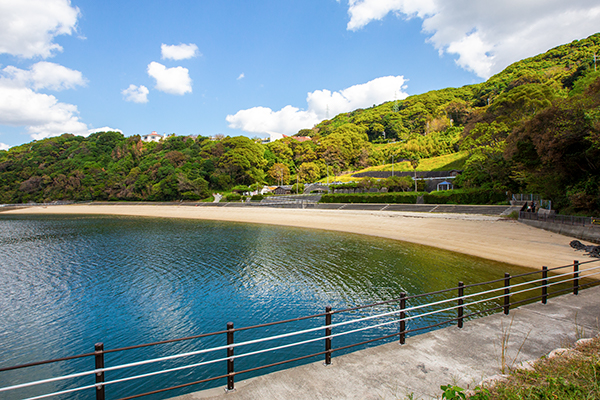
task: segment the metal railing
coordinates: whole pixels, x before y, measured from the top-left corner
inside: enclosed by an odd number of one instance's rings
[[[584,226],[595,227],[600,228],[600,218],[587,217],[575,216],[561,215],[551,214],[541,214],[521,211],[519,214],[519,219],[531,220],[555,223],[577,226]]]
[[[14,384],[0,388],[0,397],[10,392],[18,395],[18,391],[51,383],[85,379],[91,381],[86,384],[74,384],[70,387],[52,392],[36,394],[25,398],[39,399],[84,392],[90,397],[94,391],[97,400],[104,400],[107,389],[116,384],[204,367],[212,364],[223,363],[223,374],[143,393],[132,394],[120,400],[131,399],[217,380],[225,380],[227,390],[234,390],[236,378],[240,375],[320,356],[324,358],[325,365],[330,365],[333,353],[396,337],[400,344],[404,344],[408,335],[455,323],[462,329],[466,320],[500,311],[508,315],[511,307],[536,301],[546,304],[550,297],[570,292],[577,295],[580,289],[600,283],[595,277],[600,274],[600,259],[583,262],[575,261],[571,264],[554,268],[544,267],[540,270],[512,276],[507,273],[499,279],[465,285],[462,281],[455,287],[428,293],[407,296],[404,292],[397,298],[372,304],[337,310],[327,307],[323,313],[245,327],[235,328],[233,322],[228,322],[225,330],[181,338],[114,349],[104,349],[103,343],[96,343],[93,352],[14,366],[0,369],[0,373],[27,369],[42,365],[89,358],[92,368],[59,376]],[[108,366],[104,355],[204,338],[221,337],[222,345],[205,348],[132,362],[123,362]],[[292,358],[235,370],[236,362],[260,354],[271,353],[288,348],[297,348],[299,354],[301,346],[315,343],[323,345],[322,350]],[[301,321],[312,321],[313,326],[292,330],[285,330],[281,333],[239,340],[234,339],[243,333],[280,325],[290,325]],[[333,347],[336,338],[358,334],[359,338],[348,345]],[[149,372],[126,374],[127,370],[155,364],[156,369]],[[124,371],[123,376],[110,380],[105,380],[105,372]],[[163,367],[167,363],[182,359],[191,360],[182,364]],[[212,358],[192,361],[191,357],[201,355],[205,358],[210,354]],[[366,331],[372,331],[376,337],[366,338]],[[427,321],[426,326],[418,326],[417,320]],[[351,318],[340,318],[349,314]]]
[[[544,209],[551,210],[552,204],[551,200],[547,200],[543,199],[540,195],[528,194],[513,194],[511,200],[521,202],[527,202],[530,204],[534,203],[537,206],[535,207]]]

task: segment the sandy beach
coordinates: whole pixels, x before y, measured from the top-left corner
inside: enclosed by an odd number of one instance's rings
[[[82,205],[40,206],[7,211],[2,214],[49,214],[110,215],[197,219],[266,224],[339,231],[380,237],[426,245],[497,261],[538,269],[543,266],[554,267],[570,264],[576,259],[582,261],[590,259],[581,252],[573,250],[569,245],[572,238],[528,226],[515,221],[492,216],[476,215],[398,212],[295,209],[244,207],[202,207],[167,205],[102,205],[86,204]]]

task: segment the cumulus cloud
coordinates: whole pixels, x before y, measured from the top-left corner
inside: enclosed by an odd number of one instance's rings
[[[241,79],[245,78],[245,74],[243,73],[242,73],[238,76],[237,80],[241,80]]]
[[[364,84],[355,85],[340,91],[332,92],[328,90],[317,90],[307,94],[307,109],[303,110],[289,105],[278,111],[265,107],[255,107],[239,111],[233,115],[228,115],[226,119],[230,128],[243,130],[247,132],[257,133],[278,132],[286,134],[293,134],[304,128],[309,128],[326,118],[358,108],[367,107],[397,98],[402,99],[407,97],[406,93],[402,92],[403,86],[406,81],[403,76],[388,76],[375,79]]]
[[[9,145],[2,143],[0,143],[0,150],[7,150],[11,147]]]
[[[11,66],[4,68],[0,74],[0,124],[11,126],[24,126],[34,139],[40,139],[65,133],[71,133],[81,135],[87,135],[87,126],[79,120],[78,111],[75,105],[59,102],[57,98],[51,95],[36,92],[34,89],[47,88],[58,90],[83,84],[83,80],[72,78],[78,75],[67,72],[62,78],[58,77],[45,78],[44,73],[49,70],[64,71],[55,64],[51,66],[45,65],[51,63],[45,63],[39,69],[42,73],[36,73],[36,64],[29,71],[21,70]]]
[[[162,64],[155,62],[151,62],[148,66],[148,74],[156,80],[156,89],[170,94],[181,95],[192,91],[192,81],[189,75],[189,69],[181,67],[167,68]]]
[[[138,103],[148,103],[148,98],[149,90],[143,85],[138,86],[131,84],[127,89],[125,89],[121,92],[124,97],[126,101]]]
[[[54,53],[62,51],[62,47],[54,42],[55,37],[61,35],[70,35],[76,28],[79,11],[78,7],[72,7],[69,0],[11,0],[7,1],[0,1],[0,54],[5,53],[26,58],[39,56],[44,58],[51,57]]]
[[[373,20],[380,20],[391,12],[401,15],[402,14],[409,18],[416,16],[422,18],[436,11],[435,0],[349,0],[349,8],[348,12],[350,16],[350,20],[347,25],[347,30],[357,30],[363,27]]]
[[[14,85],[31,87],[36,90],[43,89],[49,89],[58,91],[68,89],[73,89],[77,87],[86,85],[86,81],[81,72],[67,68],[58,64],[47,62],[38,62],[32,66],[27,70],[23,70],[12,66],[8,66],[2,70],[4,76],[10,79]]]
[[[460,67],[473,72],[482,78],[486,78],[500,71],[513,62],[538,54],[558,45],[586,37],[597,32],[600,21],[600,4],[593,0],[572,0],[567,2],[560,0],[533,1],[511,0],[502,1],[486,0],[349,0],[349,10],[350,20],[347,26],[348,30],[359,30],[373,20],[380,20],[390,12],[406,18],[421,18],[423,22],[423,31],[430,35],[428,39],[441,54],[445,53],[457,55],[456,62]]]
[[[116,132],[123,133],[122,130],[116,129],[107,126],[100,128],[90,129],[88,130],[88,134],[91,134],[99,132]]]
[[[162,59],[179,60],[187,59],[192,58],[199,55],[198,49],[197,45],[193,44],[189,44],[171,45],[161,44],[161,55]]]

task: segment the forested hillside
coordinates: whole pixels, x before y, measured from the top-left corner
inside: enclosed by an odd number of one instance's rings
[[[453,153],[462,150],[469,154],[464,173],[456,182],[461,187],[487,187],[518,192],[538,193],[552,200],[561,211],[597,214],[600,209],[599,177],[600,149],[600,73],[596,71],[594,54],[600,54],[600,33],[588,38],[558,47],[538,56],[518,62],[481,84],[433,91],[342,114],[299,132],[297,136],[310,136],[312,140],[301,142],[292,137],[264,145],[243,137],[228,137],[217,140],[201,137],[172,136],[159,143],[143,143],[139,136],[126,137],[116,132],[97,133],[85,138],[67,134],[0,151],[0,203],[61,200],[194,200],[206,198],[214,191],[226,191],[237,185],[258,185],[267,183],[312,182],[325,176],[390,163],[392,159],[419,159]]]

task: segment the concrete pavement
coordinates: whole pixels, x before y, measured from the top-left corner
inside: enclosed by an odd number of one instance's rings
[[[390,343],[333,358],[332,365],[325,367],[321,361],[237,382],[235,391],[226,393],[223,387],[201,391],[177,397],[176,400],[217,399],[235,400],[244,399],[256,400],[339,399],[407,399],[438,399],[441,394],[440,385],[455,384],[464,388],[473,388],[485,378],[501,373],[502,363],[503,338],[508,344],[505,348],[505,368],[515,366],[520,362],[537,359],[556,348],[571,346],[578,338],[598,336],[600,322],[600,286],[579,291],[579,295],[569,294],[549,299],[547,304],[535,303],[511,310],[509,315],[498,314],[466,322],[462,330],[454,326],[408,338],[405,345]]]

